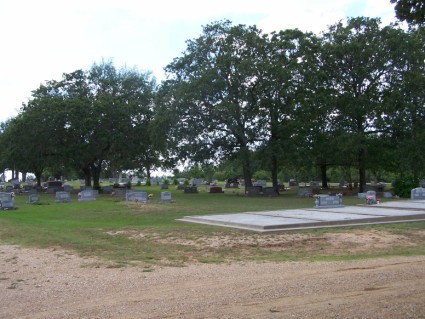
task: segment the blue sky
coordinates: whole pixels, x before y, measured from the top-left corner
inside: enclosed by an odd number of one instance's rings
[[[394,7],[389,0],[261,0],[225,0],[206,1],[184,0],[157,0],[153,3],[140,0],[75,0],[71,1],[53,0],[1,0],[0,5],[0,32],[1,36],[0,67],[0,122],[17,115],[22,103],[27,101],[32,91],[47,80],[60,80],[63,73],[68,73],[80,69],[88,69],[92,64],[105,60],[112,60],[115,66],[137,67],[140,71],[152,71],[160,82],[164,77],[163,68],[175,58],[181,56],[186,47],[185,40],[197,38],[202,32],[202,27],[212,22],[227,19],[236,24],[255,25],[267,33],[292,28],[319,33],[326,30],[328,26],[346,18],[358,16],[380,17],[384,25],[394,21]]]

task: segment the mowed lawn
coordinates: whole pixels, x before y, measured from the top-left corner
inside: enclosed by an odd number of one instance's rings
[[[129,265],[141,265],[145,267],[156,265],[182,266],[189,262],[221,262],[253,260],[270,261],[293,260],[322,260],[364,258],[376,256],[405,255],[425,255],[425,223],[406,223],[382,226],[365,227],[361,228],[409,237],[413,244],[401,247],[396,244],[377,250],[371,247],[370,251],[347,250],[343,251],[328,250],[326,245],[304,247],[298,243],[296,249],[290,247],[292,238],[317,238],[326,233],[356,232],[359,228],[338,228],[295,232],[280,234],[261,234],[228,228],[181,222],[177,220],[182,216],[300,208],[310,208],[314,206],[314,198],[299,198],[297,189],[282,192],[279,197],[245,197],[242,189],[228,189],[222,194],[211,194],[203,187],[199,188],[199,194],[186,194],[170,185],[174,203],[160,203],[160,186],[139,186],[132,189],[144,190],[153,195],[148,204],[129,202],[107,194],[100,194],[95,202],[79,202],[76,194],[72,194],[72,201],[68,203],[56,203],[54,194],[41,194],[40,204],[27,204],[28,195],[24,194],[15,196],[16,210],[0,211],[0,243],[32,247],[65,249],[86,256],[99,257],[99,261],[114,267]],[[346,206],[359,204],[364,202],[353,195],[343,197],[343,202]]]

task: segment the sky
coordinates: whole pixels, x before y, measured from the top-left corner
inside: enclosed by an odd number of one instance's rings
[[[153,1],[133,0],[1,0],[0,8],[0,123],[17,115],[21,107],[31,96],[31,92],[47,81],[52,80],[61,80],[63,73],[70,73],[79,69],[88,70],[93,64],[111,60],[116,68],[125,67],[136,68],[144,72],[151,71],[159,82],[165,79],[163,68],[177,57],[181,57],[186,48],[186,41],[197,38],[201,35],[203,26],[222,20],[229,20],[234,24],[255,25],[265,33],[296,28],[318,34],[339,21],[351,17],[380,17],[384,26],[395,21],[394,5],[388,0],[237,0],[216,0],[212,1],[186,0],[157,0]]]

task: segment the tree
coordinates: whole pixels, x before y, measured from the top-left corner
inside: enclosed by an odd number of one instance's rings
[[[118,73],[112,63],[93,64],[89,71],[78,70],[64,75],[60,82],[50,81],[33,92],[32,99],[23,108],[19,118],[13,124],[13,137],[22,136],[25,126],[33,128],[33,136],[26,138],[27,142],[13,149],[11,153],[19,162],[19,166],[27,169],[28,151],[32,150],[45,165],[54,170],[71,167],[82,174],[88,187],[93,182],[93,188],[99,188],[99,175],[107,164],[122,168],[132,168],[136,165],[141,165],[137,158],[139,153],[150,157],[150,163],[154,161],[153,156],[145,153],[152,148],[148,134],[149,128],[144,128],[152,119],[152,99],[154,86],[149,74],[142,74],[124,69]],[[36,167],[30,166],[32,172],[36,172]]]
[[[398,36],[394,40],[393,50],[394,56],[398,58],[398,72],[393,74],[389,81],[392,90],[388,91],[384,98],[384,102],[390,106],[389,114],[380,121],[380,126],[389,128],[385,138],[394,145],[391,152],[392,166],[402,177],[407,176],[412,176],[418,178],[425,175],[425,145],[423,141],[425,138],[425,101],[425,45],[424,32],[412,30],[405,32],[400,30]]]
[[[370,146],[371,137],[381,135],[383,130],[379,126],[379,121],[389,113],[389,105],[383,103],[384,96],[393,89],[389,85],[393,76],[399,69],[399,56],[394,54],[394,45],[399,39],[399,33],[394,27],[390,26],[380,29],[380,20],[364,18],[348,19],[346,26],[341,22],[330,27],[328,32],[323,34],[323,67],[328,77],[327,84],[331,90],[329,102],[333,104],[330,119],[330,124],[335,135],[344,140],[338,144],[347,146],[339,151],[343,154],[356,154],[359,174],[360,191],[363,191],[366,181],[366,173],[368,152],[374,151]]]
[[[200,162],[209,160],[218,161],[233,154],[237,154],[242,167],[246,187],[252,186],[251,177],[250,157],[258,142],[262,140],[265,135],[264,128],[260,122],[258,103],[252,99],[255,87],[258,83],[257,69],[258,53],[257,44],[260,38],[260,31],[255,27],[247,27],[242,25],[234,26],[228,21],[211,24],[205,27],[203,35],[189,42],[183,57],[177,58],[166,68],[170,78],[169,85],[173,85],[172,102],[172,112],[177,115],[175,122],[180,124],[173,132],[182,158]]]
[[[395,7],[396,16],[400,21],[405,21],[411,25],[423,26],[425,22],[425,0],[391,0],[391,4],[396,4]]]
[[[273,33],[266,45],[265,55],[259,68],[260,79],[257,89],[259,95],[260,107],[263,111],[263,116],[267,120],[268,134],[268,139],[265,145],[265,153],[271,164],[273,186],[278,190],[277,177],[279,166],[284,165],[289,166],[291,160],[296,161],[298,166],[303,165],[306,159],[311,166],[311,155],[312,147],[319,144],[311,139],[317,134],[321,127],[319,110],[326,116],[319,107],[324,105],[323,100],[324,95],[320,83],[322,71],[320,69],[320,43],[318,37],[310,33],[304,33],[298,30],[287,30],[277,33]],[[326,178],[324,178],[324,187],[326,187]],[[299,156],[301,152],[305,156]]]

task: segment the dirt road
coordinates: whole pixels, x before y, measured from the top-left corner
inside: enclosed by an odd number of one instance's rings
[[[0,318],[50,318],[208,318],[425,318],[425,257],[407,257],[345,262],[335,262],[238,263],[223,265],[199,264],[185,267],[159,268],[147,271],[139,267],[117,268],[96,267],[96,260],[81,258],[63,251],[28,249],[9,246],[0,246]]]

